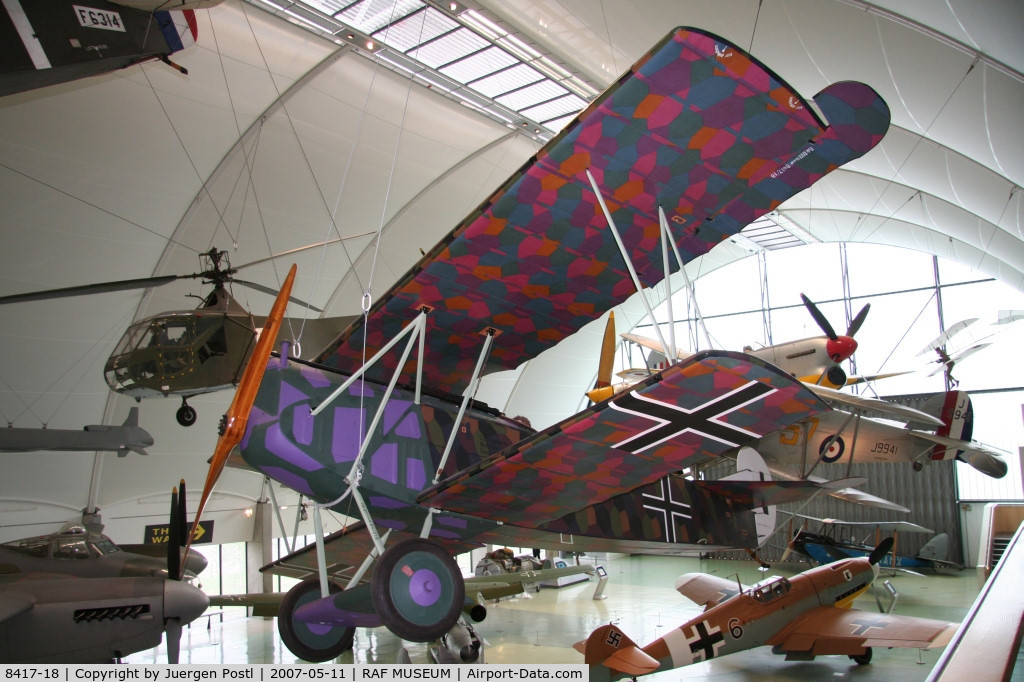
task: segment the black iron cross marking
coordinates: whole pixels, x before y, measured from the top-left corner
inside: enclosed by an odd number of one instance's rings
[[[768,385],[757,381],[752,381],[747,384],[692,409],[654,400],[631,391],[609,404],[612,408],[657,422],[657,424],[614,445],[629,452],[638,453],[686,432],[692,432],[733,447],[750,438],[758,438],[763,435],[720,421],[722,417],[777,390]]]
[[[881,617],[864,617],[850,622],[854,627],[852,635],[863,635],[872,629],[884,629],[888,624],[887,620]]]
[[[661,513],[663,527],[665,531],[665,542],[676,543],[677,529],[676,518],[691,519],[691,505],[675,501],[672,497],[672,488],[669,479],[665,478],[660,481],[661,495],[646,493],[641,494],[645,501],[642,508]]]
[[[694,660],[709,660],[715,657],[717,648],[722,646],[724,642],[724,637],[717,626],[712,626],[706,621],[702,621],[692,626],[694,634],[692,638],[688,638],[687,642],[694,657]]]
[[[718,604],[739,594],[740,592],[739,588],[724,588],[718,593],[718,597],[715,603]]]

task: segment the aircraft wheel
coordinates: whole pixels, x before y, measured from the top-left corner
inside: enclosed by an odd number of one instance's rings
[[[437,544],[423,538],[413,538],[399,542],[383,553],[373,574],[371,592],[375,610],[389,630],[402,639],[417,642],[427,642],[438,639],[452,628],[459,618],[465,599],[465,584],[455,560]]]
[[[872,647],[867,647],[864,654],[858,655],[852,655],[849,657],[859,665],[864,665],[869,664],[872,659]]]
[[[304,580],[290,590],[281,602],[277,618],[278,630],[283,642],[292,653],[303,660],[311,662],[323,662],[335,659],[353,646],[355,627],[348,628],[306,624],[293,618],[294,611],[300,606],[320,598],[320,586],[319,579],[314,577]],[[329,592],[333,594],[342,590],[337,584],[330,583]]]
[[[923,463],[919,462],[920,461],[917,461],[913,462],[912,467],[914,471],[918,472],[922,471],[924,467]]]
[[[197,418],[197,414],[194,408],[185,404],[184,404],[176,411],[176,419],[181,426],[188,427],[194,424]]]

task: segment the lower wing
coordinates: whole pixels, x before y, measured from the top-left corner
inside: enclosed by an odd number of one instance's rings
[[[766,642],[786,653],[818,655],[859,655],[866,648],[874,647],[933,648],[944,646],[949,642],[958,627],[957,623],[930,619],[868,612],[851,609],[842,609],[829,606],[822,606],[807,612]]]

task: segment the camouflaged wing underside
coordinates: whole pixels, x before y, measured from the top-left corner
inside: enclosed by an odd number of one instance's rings
[[[855,82],[834,82],[813,98],[826,123],[796,91],[743,50],[710,33],[681,27],[668,35],[448,235],[373,305],[365,322],[366,358],[384,346],[423,308],[428,308],[425,383],[458,392],[467,385],[478,356],[485,328],[498,333],[484,373],[513,368],[558,343],[636,292],[585,172],[593,173],[642,282],[649,287],[664,278],[657,208],[663,207],[682,258],[689,262],[838,167],[864,154],[878,143],[889,127],[888,105],[868,86]],[[317,357],[317,361],[344,371],[355,371],[364,356],[364,320],[360,317]],[[374,377],[387,381],[398,363],[395,352],[373,369]]]
[[[795,421],[826,411],[828,407],[801,383],[767,363],[739,353],[705,352],[694,356],[616,396],[539,433],[425,491],[417,501],[428,506],[508,524],[542,528],[569,515],[657,481],[669,475],[756,440]]]

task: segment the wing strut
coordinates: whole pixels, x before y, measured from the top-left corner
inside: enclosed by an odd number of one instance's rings
[[[705,349],[712,349],[713,345],[698,305],[694,287],[685,270],[685,264],[674,239],[667,239],[679,265],[679,272],[683,278],[698,325],[703,334],[705,343]],[[659,205],[659,218],[662,234],[671,236],[671,232],[663,210]],[[665,267],[667,278],[668,268],[667,261]],[[669,301],[671,298],[671,291],[668,291]],[[693,350],[700,350],[699,346]],[[672,310],[671,303],[668,309]]]
[[[365,432],[359,450],[346,479],[348,486],[340,496],[326,503],[316,503],[313,510],[319,577],[322,597],[329,596],[329,581],[327,575],[321,509],[332,507],[351,495],[373,543],[374,547],[367,559],[367,563],[375,556],[383,554],[385,545],[358,489],[362,468],[361,462],[367,449],[371,436],[375,432],[396,385],[401,372],[408,359],[414,344],[419,340],[420,353],[417,371],[415,403],[420,404],[420,368],[422,364],[422,339],[426,326],[426,319],[429,309],[423,307],[417,317],[323,401],[310,411],[312,416],[316,416],[356,381],[386,353],[405,337],[411,335],[403,351],[402,355],[377,411]]]
[[[593,175],[587,168],[586,173],[596,197],[601,207],[615,242],[623,258],[628,271],[656,333],[670,363],[674,364],[676,361],[675,348],[668,345],[663,337],[660,327],[655,320],[654,314],[635,269],[631,259],[621,239],[615,223]]]
[[[410,336],[378,408],[365,432],[357,455],[346,479],[348,487],[336,500],[314,506],[314,519],[322,597],[326,597],[329,593],[323,547],[323,535],[320,509],[334,506],[350,495],[358,508],[360,516],[366,526],[374,546],[359,573],[365,573],[373,559],[384,553],[386,536],[382,539],[365,502],[358,488],[362,469],[361,464],[372,435],[378,427],[400,375],[408,360],[414,345],[418,344],[420,352],[417,368],[416,392],[415,403],[420,403],[420,375],[423,359],[423,343],[426,327],[426,317],[430,310],[424,307],[416,318],[329,396],[310,412],[314,416],[318,414],[358,379],[388,351],[406,336]],[[455,425],[450,435],[433,482],[437,483],[450,453],[469,402],[475,394],[481,372],[489,355],[497,330],[489,326],[481,332],[484,337],[484,344],[471,379],[465,390]],[[433,512],[428,512],[420,537],[428,536]]]
[[[492,327],[484,329],[485,341],[471,378],[463,394],[463,398],[454,425],[447,442],[432,484],[437,484],[441,476],[457,435],[470,400],[475,395],[479,381],[481,371],[489,355],[497,330]]]

